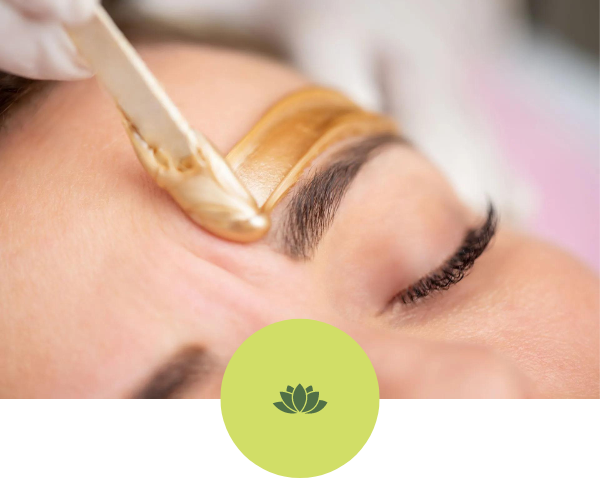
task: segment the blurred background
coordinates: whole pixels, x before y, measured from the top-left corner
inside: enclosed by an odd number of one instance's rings
[[[446,173],[464,200],[482,211],[490,197],[499,208],[504,221],[562,245],[597,270],[599,265],[599,45],[598,0],[157,0],[105,1],[122,25],[151,24],[156,35],[175,29],[187,37],[211,43],[258,51],[293,65],[315,81],[345,91],[364,106],[385,111],[398,119],[404,133]]]

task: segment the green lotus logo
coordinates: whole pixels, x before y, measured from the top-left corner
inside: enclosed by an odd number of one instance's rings
[[[310,386],[305,390],[301,384],[298,384],[295,389],[290,386],[287,386],[286,392],[279,392],[283,401],[274,403],[274,406],[283,412],[292,414],[299,413],[304,413],[311,414],[319,412],[326,406],[327,402],[319,399],[319,392],[312,391],[314,387]]]

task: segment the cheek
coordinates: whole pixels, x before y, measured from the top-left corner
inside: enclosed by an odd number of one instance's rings
[[[500,230],[492,248],[479,259],[472,273],[449,293],[440,297],[418,313],[410,322],[399,327],[401,331],[421,338],[462,341],[487,347],[514,362],[534,383],[539,395],[547,397],[586,397],[598,395],[598,280],[565,254],[551,247]]]
[[[507,349],[537,383],[542,394],[549,397],[598,397],[599,370],[598,279],[576,262],[558,250],[536,242],[522,241],[523,245],[515,253],[512,273],[513,285],[506,290],[505,303],[509,305],[513,314],[505,317],[496,309],[497,317],[505,323]]]

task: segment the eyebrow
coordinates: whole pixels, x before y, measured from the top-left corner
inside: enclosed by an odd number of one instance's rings
[[[319,242],[332,223],[336,213],[346,192],[361,169],[369,160],[375,157],[375,153],[381,148],[390,144],[408,145],[407,140],[398,135],[382,135],[364,139],[357,143],[353,144],[334,154],[332,163],[309,178],[298,182],[292,195],[283,220],[279,235],[284,253],[295,259],[309,259],[314,252]]]
[[[195,346],[185,348],[179,352],[158,369],[152,376],[148,382],[133,395],[133,398],[152,399],[158,399],[181,398],[181,395],[190,387],[204,381],[213,369],[214,363],[212,358],[208,352],[202,347]]]

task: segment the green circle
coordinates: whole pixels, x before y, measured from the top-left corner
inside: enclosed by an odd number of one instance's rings
[[[311,320],[296,319],[278,322],[256,332],[243,343],[231,358],[224,375],[221,390],[221,410],[227,430],[239,450],[250,460],[267,471],[287,477],[303,478],[321,475],[337,469],[353,458],[368,440],[376,422],[379,406],[379,391],[376,374],[368,357],[362,349],[349,335],[328,324]],[[306,396],[304,411],[316,404],[311,413],[293,412],[292,408],[302,410],[302,390]]]

